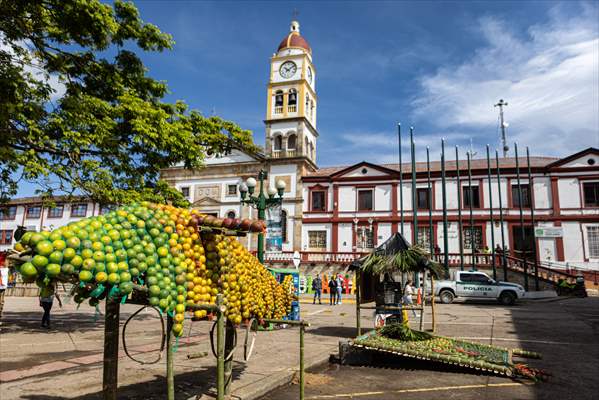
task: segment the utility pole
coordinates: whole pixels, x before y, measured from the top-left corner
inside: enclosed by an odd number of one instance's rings
[[[507,145],[506,132],[505,133],[506,124],[504,121],[503,106],[508,106],[508,104],[506,101],[505,103],[503,99],[500,99],[498,103],[493,106],[495,107],[499,107],[500,111],[500,120],[502,136],[503,156],[504,158],[507,157],[507,153],[509,149],[509,146]]]

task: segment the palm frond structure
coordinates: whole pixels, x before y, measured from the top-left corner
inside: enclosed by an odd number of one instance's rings
[[[399,233],[395,233],[386,241],[375,249],[368,255],[357,260],[352,263],[352,269],[359,270],[364,273],[375,275],[381,275],[386,274],[420,272],[428,271],[436,277],[443,276],[443,269],[441,265],[431,259],[431,255],[422,248],[416,245],[410,245],[408,241]]]

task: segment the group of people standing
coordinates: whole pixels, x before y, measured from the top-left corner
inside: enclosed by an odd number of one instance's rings
[[[328,283],[330,298],[330,305],[336,305],[342,303],[343,280],[341,275],[336,276],[332,275]],[[319,304],[322,304],[321,300],[322,288],[322,280],[320,276],[316,275],[312,282],[312,288],[314,292],[313,304],[315,304],[317,299],[318,299]]]

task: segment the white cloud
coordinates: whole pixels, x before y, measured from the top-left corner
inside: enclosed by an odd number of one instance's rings
[[[34,78],[38,81],[43,82],[49,85],[52,91],[50,95],[50,100],[55,101],[61,98],[66,93],[66,87],[59,79],[58,75],[54,74],[48,75],[46,71],[38,66],[41,62],[33,55],[31,62],[23,62],[23,69],[25,73],[31,73]],[[7,53],[16,60],[22,62],[14,52],[10,46],[6,44],[2,35],[0,35],[0,50]],[[30,51],[31,47],[24,42],[21,41],[16,44],[21,47]]]
[[[482,133],[495,132],[497,125],[497,111],[493,106],[501,97],[510,103],[506,109],[506,119],[510,124],[508,135],[510,140],[529,146],[534,153],[555,154],[563,155],[586,147],[599,145],[599,37],[598,8],[592,5],[583,4],[577,17],[567,17],[558,6],[550,10],[548,22],[529,27],[524,37],[515,33],[507,22],[491,17],[480,18],[477,28],[487,44],[476,51],[471,58],[456,66],[449,66],[438,69],[435,74],[423,77],[420,81],[423,91],[413,102],[415,117],[427,120],[442,128],[476,130]],[[496,137],[488,135],[485,140],[481,137],[479,143],[495,141]]]

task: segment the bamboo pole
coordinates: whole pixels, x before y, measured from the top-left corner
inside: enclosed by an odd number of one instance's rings
[[[403,194],[403,184],[402,163],[402,159],[401,136],[401,125],[399,122],[398,125],[399,157],[399,181],[400,189],[399,187],[400,213],[400,231],[402,236],[404,235],[404,231]]]
[[[523,213],[522,196],[522,190],[520,178],[519,164],[517,143],[514,143],[514,147],[516,162],[516,169],[517,181],[518,193],[519,211],[520,233],[522,246],[525,246],[525,234]],[[527,265],[525,257],[525,252],[526,251],[522,250],[522,255],[524,278],[524,286],[526,291],[528,291],[529,287]]]
[[[435,241],[434,235],[432,213],[433,206],[432,199],[432,188],[431,179],[429,147],[427,145],[426,149],[427,165],[427,180],[428,200],[429,234],[429,248],[432,259],[434,252],[434,239]],[[423,278],[423,282],[425,281]]]
[[[105,321],[104,344],[103,379],[103,396],[104,400],[117,400],[118,376],[118,362],[120,303],[116,301],[107,298],[105,303]]]
[[[304,337],[305,327],[302,323],[302,325],[300,325],[300,367],[299,365],[300,371],[299,370],[300,376],[300,400],[304,400],[304,394],[305,378],[304,373],[305,375],[304,368]]]
[[[462,191],[460,175],[459,160],[459,152],[457,144],[455,147],[456,167],[457,198],[458,202],[458,238],[459,242],[460,264],[460,270],[463,271],[464,270],[463,237],[463,231],[462,208]]]
[[[496,166],[496,171],[498,184],[499,202],[499,209],[501,232],[502,254],[502,264],[504,279],[504,281],[508,282],[507,265],[505,239],[504,223],[503,214],[502,200],[501,185],[501,175],[499,161],[498,151],[496,150],[495,154]]]
[[[539,256],[537,250],[537,241],[534,233],[535,227],[535,217],[534,210],[535,206],[534,195],[534,189],[533,178],[531,173],[530,160],[529,149],[527,145],[526,150],[527,164],[527,168],[529,183],[531,203],[531,219],[533,238],[534,242],[533,244],[534,260],[535,290],[538,291],[540,290],[539,285],[539,277],[538,272],[539,260]]]
[[[420,319],[419,330],[422,331],[424,327],[424,316],[426,305],[426,297],[425,290],[426,284],[427,272],[425,269],[423,272],[423,276],[422,295],[421,294],[422,309],[420,315]]]
[[[468,193],[469,203],[469,226],[470,234],[471,258],[471,269],[476,271],[475,254],[475,241],[474,232],[473,209],[473,194],[471,176],[471,156],[470,152],[467,152],[468,183],[469,187]]]
[[[223,400],[225,393],[224,364],[224,334],[225,330],[224,329],[225,317],[223,312],[219,312],[217,315],[217,400]],[[222,308],[223,300],[223,294],[217,294],[216,305]]]
[[[492,263],[493,279],[497,281],[497,275],[495,259],[495,245],[494,224],[492,187],[491,182],[490,152],[488,143],[486,147],[487,165],[488,180],[489,200],[490,228],[491,228],[491,247]]]
[[[167,400],[175,400],[174,375],[174,360],[173,337],[172,332],[173,322],[173,318],[167,314],[167,339],[166,365],[167,373]]]
[[[447,223],[448,225],[447,216],[446,186],[445,165],[445,140],[443,137],[442,142],[441,165],[442,187],[442,197],[443,219],[444,245],[444,265],[445,277],[448,278],[449,276],[448,251],[448,236]]]
[[[432,293],[431,300],[432,321],[432,331],[434,334],[436,327],[436,321],[435,300],[435,293],[434,282],[434,278],[433,274],[430,275],[431,283],[431,295]]]
[[[230,395],[232,383],[233,371],[233,354],[235,347],[234,338],[236,334],[236,329],[232,322],[225,318],[225,338],[224,351],[225,355],[224,364],[224,392],[225,396]]]
[[[361,336],[361,326],[360,317],[361,319],[360,310],[360,299],[361,277],[361,273],[359,269],[357,272],[356,270],[356,289],[355,293],[356,307],[356,322],[357,336]]]
[[[413,136],[413,132],[414,128],[410,126],[410,135],[411,157],[411,173],[412,177],[411,181],[412,187],[412,203],[413,225],[413,244],[418,246],[418,204],[416,184],[416,173],[415,150],[415,145]],[[415,287],[418,288],[420,287],[419,271],[414,272]]]

